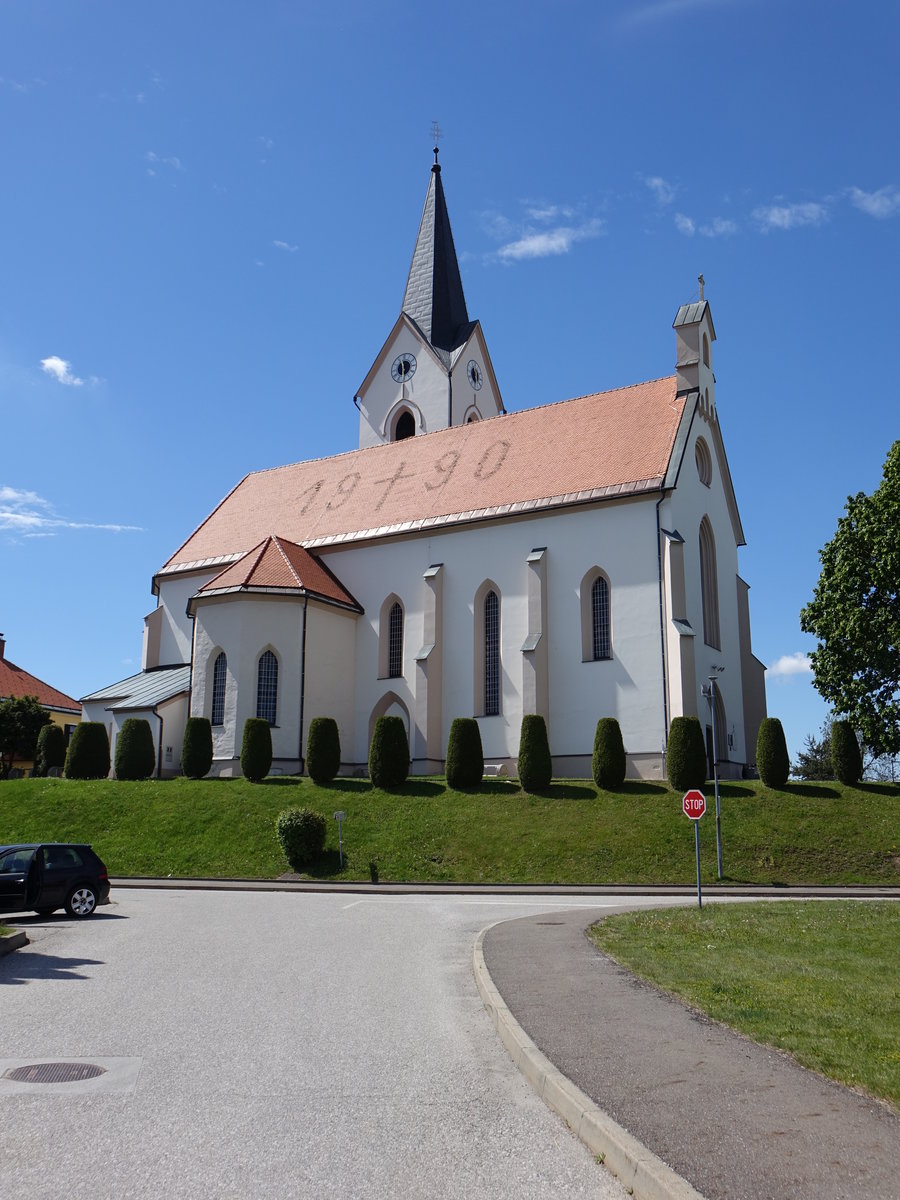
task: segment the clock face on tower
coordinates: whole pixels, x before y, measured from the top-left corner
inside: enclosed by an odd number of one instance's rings
[[[410,353],[405,353],[398,356],[394,361],[391,368],[392,378],[397,382],[403,383],[411,379],[416,370],[417,364],[415,356]]]
[[[483,374],[480,365],[473,359],[467,363],[467,375],[471,386],[476,392],[481,389],[483,381]]]

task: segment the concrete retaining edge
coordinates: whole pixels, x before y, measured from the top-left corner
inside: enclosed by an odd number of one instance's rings
[[[477,936],[473,951],[473,970],[478,991],[503,1043],[514,1063],[546,1104],[561,1117],[595,1156],[602,1157],[603,1164],[616,1175],[638,1200],[703,1200],[702,1195],[605,1112],[547,1059],[513,1016],[493,982],[484,960],[483,941],[487,932],[499,921],[483,929]]]
[[[21,931],[7,936],[0,937],[0,957],[9,953],[28,944],[29,939],[24,931]]]

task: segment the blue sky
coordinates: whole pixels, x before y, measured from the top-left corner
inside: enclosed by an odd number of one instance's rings
[[[716,325],[717,404],[748,543],[740,570],[751,585],[754,650],[770,667],[769,712],[782,718],[793,754],[826,717],[804,662],[813,642],[799,631],[799,612],[818,578],[818,550],[832,535],[848,494],[876,487],[889,445],[899,434],[894,347],[899,310],[898,11],[895,5],[804,0],[556,0],[436,5],[408,0],[228,3],[7,0],[0,11],[0,437],[0,624],[11,660],[77,697],[139,669],[142,616],[153,607],[150,576],[246,471],[354,448],[358,429],[352,398],[398,313],[431,165],[431,121],[440,122],[443,177],[470,313],[482,321],[507,408],[513,410],[670,374],[674,366],[673,316],[704,274]]]

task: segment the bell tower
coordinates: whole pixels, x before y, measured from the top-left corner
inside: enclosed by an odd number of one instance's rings
[[[370,446],[413,437],[436,430],[483,419],[505,412],[480,323],[469,319],[441,176],[437,146],[399,318],[354,398],[360,413],[359,447]]]

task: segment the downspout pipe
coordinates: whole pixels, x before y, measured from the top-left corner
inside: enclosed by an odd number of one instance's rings
[[[656,518],[658,564],[659,612],[660,620],[660,639],[662,674],[663,725],[663,744],[667,747],[668,723],[668,680],[665,629],[665,608],[663,578],[662,549],[662,537],[660,517],[660,508],[666,493],[663,490],[655,506]]]
[[[301,667],[300,690],[299,725],[299,739],[298,754],[301,775],[305,773],[305,764],[303,738],[305,699],[306,646],[307,642],[307,623],[308,593],[304,593],[301,644]]]
[[[152,711],[159,721],[159,725],[157,759],[157,779],[161,778],[164,732],[164,720],[162,716],[154,706]]]

